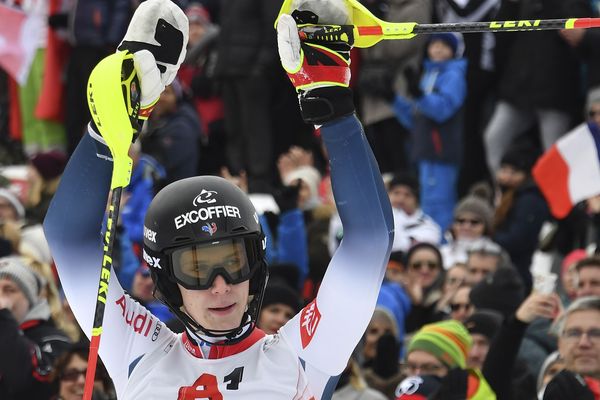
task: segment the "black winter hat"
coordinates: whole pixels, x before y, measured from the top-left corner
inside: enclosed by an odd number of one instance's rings
[[[529,146],[522,145],[518,146],[514,146],[508,149],[501,159],[500,164],[510,166],[529,175],[539,155],[536,149]]]
[[[473,313],[464,323],[465,326],[470,334],[481,334],[490,340],[493,339],[501,326],[503,318],[502,314],[493,310],[481,309]]]
[[[414,175],[407,173],[398,173],[393,176],[388,185],[390,190],[397,186],[405,186],[409,188],[414,196],[416,197],[417,201],[420,201],[420,187],[418,179]]]
[[[296,313],[300,310],[300,297],[298,293],[290,287],[281,283],[273,283],[275,284],[268,283],[263,297],[262,306],[263,309],[268,306],[274,304],[282,304],[290,306]]]
[[[477,309],[489,309],[494,310],[502,314],[505,318],[513,314],[521,304],[525,297],[525,291],[523,283],[517,271],[512,267],[499,267],[496,271],[485,278],[473,287],[470,293],[470,300]]]

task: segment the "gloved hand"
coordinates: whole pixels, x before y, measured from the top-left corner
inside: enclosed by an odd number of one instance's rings
[[[173,2],[169,0],[148,0],[141,3],[134,13],[124,38],[117,50],[126,50],[134,54],[135,67],[140,79],[141,89],[141,108],[139,114],[139,119],[147,119],[149,115],[165,87],[173,81],[181,64],[185,57],[189,33],[189,22],[183,11]],[[152,59],[146,54],[136,54],[150,52],[154,59]]]
[[[430,398],[433,400],[463,400],[467,398],[468,381],[469,377],[469,372],[466,370],[458,368],[454,368],[448,372],[448,373],[442,380],[439,388],[435,394]]]
[[[347,32],[340,30],[338,26],[326,26],[327,34],[313,36],[310,40],[301,41],[296,22],[292,16],[283,13],[277,23],[278,49],[282,65],[299,94],[300,105],[303,118],[307,123],[320,124],[354,112],[354,106],[351,91],[348,87],[350,79],[350,53],[353,43],[353,38]]]
[[[273,196],[278,206],[280,211],[280,215],[287,211],[298,208],[298,197],[301,185],[301,180],[299,179],[294,182],[288,186],[284,186],[276,191]]]

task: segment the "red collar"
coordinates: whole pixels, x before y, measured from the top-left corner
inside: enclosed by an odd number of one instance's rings
[[[24,322],[20,325],[20,329],[23,330],[23,331],[36,326],[40,324],[43,321],[41,320],[30,320]]]
[[[250,334],[243,339],[236,343],[231,345],[212,345],[207,359],[218,359],[223,358],[243,352],[265,336],[267,335],[261,330],[255,327]],[[204,358],[202,352],[197,344],[187,336],[187,332],[184,332],[181,337],[185,349],[196,358]]]

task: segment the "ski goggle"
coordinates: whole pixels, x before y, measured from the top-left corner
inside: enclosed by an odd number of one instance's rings
[[[237,284],[250,279],[254,273],[257,263],[257,256],[253,240],[237,238],[228,240],[198,244],[174,250],[171,255],[172,275],[175,281],[187,289],[205,290],[211,287],[217,275],[221,275],[228,284]]]

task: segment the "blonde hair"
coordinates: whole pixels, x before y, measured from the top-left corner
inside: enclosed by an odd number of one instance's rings
[[[46,299],[49,306],[52,319],[58,328],[65,332],[74,343],[80,340],[80,328],[66,317],[53,273],[49,264],[41,262],[30,255],[23,254],[21,257],[23,262],[44,278],[45,284],[39,296]]]
[[[21,229],[19,223],[10,221],[2,221],[0,224],[0,237],[4,238],[10,242],[12,249],[13,254],[17,254],[19,250],[21,241]]]
[[[360,391],[365,390],[368,386],[363,376],[359,365],[357,361],[352,357],[349,361],[349,366],[350,372],[349,383],[355,390]]]

